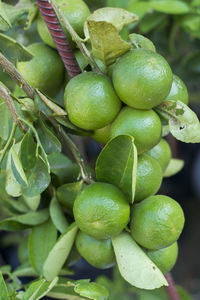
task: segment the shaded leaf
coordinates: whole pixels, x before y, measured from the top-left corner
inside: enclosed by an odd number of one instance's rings
[[[140,31],[144,33],[147,33],[154,29],[156,27],[160,25],[160,24],[164,24],[164,23],[166,20],[167,16],[163,14],[161,14],[157,12],[151,12],[153,13],[146,14],[139,24]]]
[[[158,288],[164,285],[167,285],[167,282],[164,276],[161,272],[156,266],[147,256],[144,252],[137,244],[128,233],[123,232],[116,237],[112,238],[112,242],[114,249],[119,270],[123,278],[132,285],[139,288],[152,290],[153,289]]]
[[[41,279],[32,283],[28,288],[24,294],[22,300],[38,300],[44,297],[54,286],[58,280],[58,276],[51,281],[52,282],[48,282],[44,279]]]
[[[39,206],[41,197],[40,193],[39,195],[38,195],[31,197],[27,197],[23,195],[23,199],[24,201],[31,210],[36,211]]]
[[[56,197],[53,197],[50,204],[50,213],[51,219],[53,223],[59,232],[60,231],[62,233],[66,231],[66,230],[69,225],[69,224],[64,214],[64,213],[61,208],[60,204],[58,202]]]
[[[172,0],[158,0],[154,1],[150,1],[149,3],[149,6],[157,11],[162,12],[168,14],[185,14],[189,12],[190,10],[190,8],[188,4],[182,1]]]
[[[12,146],[11,151],[11,166],[13,174],[14,174],[15,178],[19,184],[20,184],[24,187],[26,187],[28,183],[27,180],[25,173],[23,169],[23,167],[17,153],[16,152],[14,146]]]
[[[1,119],[0,128],[0,138],[2,138],[5,142],[9,137],[10,129],[10,125],[12,118],[9,110],[5,102],[0,97],[0,121]]]
[[[74,242],[78,228],[74,222],[70,227],[67,228],[66,232],[63,233],[59,238],[55,245],[50,252],[44,264],[43,269],[43,274],[44,276],[48,281],[53,279],[54,277],[58,275],[62,268],[69,254]]]
[[[42,273],[43,265],[50,251],[56,242],[57,236],[57,231],[54,225],[50,219],[49,220],[42,224],[33,228],[31,233],[29,237],[28,245],[29,257],[31,265],[36,272],[41,275],[42,275]]]
[[[165,177],[169,177],[174,175],[181,171],[184,166],[184,161],[180,159],[178,159],[172,158],[169,163],[169,164],[166,169],[163,176]]]
[[[85,300],[86,298],[81,297],[77,295],[74,291],[74,288],[71,286],[67,286],[66,282],[65,284],[65,285],[61,283],[60,285],[58,282],[48,294],[48,296],[54,298],[59,299],[76,300]],[[66,279],[64,280],[66,281]]]
[[[156,52],[156,49],[154,45],[151,40],[150,40],[142,35],[134,33],[133,33],[129,35],[129,38],[132,44],[137,48],[141,48],[150,50],[154,52]]]
[[[8,293],[8,291],[3,277],[1,271],[0,273],[0,299],[3,300],[9,300]]]
[[[199,38],[200,38],[200,21],[199,14],[198,14],[190,13],[192,14],[187,14],[183,16],[179,19],[179,22],[184,29],[184,30],[188,32],[193,36]]]
[[[23,168],[27,170],[33,168],[35,164],[36,160],[36,144],[30,131],[30,129],[25,135],[23,138],[20,149],[20,157]]]
[[[137,161],[137,150],[134,144],[134,138],[130,136],[126,135],[120,135],[109,141],[106,145],[102,150],[96,162],[96,176],[98,181],[107,182],[115,185],[119,187],[123,191],[125,195],[127,195],[129,201],[133,204],[135,192],[136,179]]]

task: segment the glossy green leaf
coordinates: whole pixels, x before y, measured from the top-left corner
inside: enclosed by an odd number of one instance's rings
[[[26,197],[33,197],[43,192],[48,186],[50,182],[50,175],[49,175],[47,167],[41,158],[38,158],[35,165],[33,169],[29,171],[29,173],[27,176],[28,182],[28,186],[25,188],[23,188],[23,195]]]
[[[106,288],[103,286],[95,282],[89,282],[89,280],[79,280],[71,284],[74,285],[74,291],[80,295],[89,299],[98,300],[107,300],[109,296],[109,294]]]
[[[22,141],[20,151],[20,157],[23,168],[26,170],[32,169],[34,167],[36,160],[36,148],[37,146],[30,131],[28,131],[25,135]]]
[[[107,182],[115,185],[119,187],[123,191],[125,195],[127,195],[129,201],[133,204],[135,192],[136,179],[137,159],[137,150],[134,144],[134,138],[130,136],[126,135],[120,135],[108,142],[101,152],[96,162],[96,176],[98,181]]]
[[[114,249],[119,270],[123,278],[132,285],[139,288],[151,290],[168,284],[164,276],[161,272],[156,266],[147,256],[141,248],[137,244],[128,233],[123,232],[116,237],[112,238],[112,242]]]
[[[158,108],[158,112],[161,111],[161,113],[166,115],[166,116],[169,120],[169,130],[174,137],[179,140],[186,143],[199,143],[200,141],[200,123],[197,116],[196,115],[187,105],[180,101],[168,101],[161,104],[156,108]]]
[[[1,271],[0,273],[0,300],[9,300],[8,291],[3,277]]]
[[[12,171],[15,177],[15,178],[19,184],[20,184],[24,187],[26,187],[28,184],[26,176],[24,171],[23,168],[22,164],[18,156],[18,155],[15,150],[14,146],[12,146],[11,151],[11,165]]]
[[[168,14],[185,14],[189,12],[190,11],[190,7],[189,6],[186,2],[174,0],[158,0],[156,1],[151,1],[149,2],[149,6],[157,11]]]
[[[10,128],[11,119],[12,119],[10,112],[4,100],[0,97],[0,138],[1,138],[5,141],[9,138]]]
[[[129,38],[131,42],[135,48],[141,48],[153,51],[154,52],[156,52],[156,49],[154,45],[151,40],[150,40],[142,35],[134,33],[133,33],[129,35]]]
[[[60,203],[66,208],[70,211],[74,210],[73,209],[74,202],[83,185],[83,181],[79,181],[73,183],[65,184],[59,187],[58,188],[56,192],[57,193],[57,197]]]
[[[22,300],[38,300],[42,298],[54,287],[58,280],[58,277],[57,277],[52,280],[53,281],[48,282],[44,279],[41,279],[32,283],[28,288],[23,296]]]
[[[62,268],[69,254],[74,242],[78,228],[74,222],[70,227],[67,228],[66,232],[63,233],[59,238],[55,245],[50,252],[44,264],[43,269],[43,274],[44,276],[48,281],[53,279],[54,277],[58,275]]]
[[[56,243],[57,235],[57,231],[54,225],[50,219],[49,220],[42,224],[33,228],[31,233],[29,237],[28,245],[29,257],[31,265],[33,268],[38,274],[42,275],[43,265],[49,253],[55,244]]]
[[[24,201],[31,210],[36,211],[39,206],[41,198],[41,195],[40,194],[32,197],[28,197],[23,195],[23,199]]]
[[[50,204],[50,213],[51,219],[53,223],[59,232],[60,231],[61,233],[65,232],[69,224],[59,203],[56,197],[53,197]]]
[[[67,286],[67,285],[65,282],[66,286],[62,283],[60,285],[58,282],[48,294],[49,297],[59,299],[76,300],[85,300],[86,298],[81,297],[77,295],[74,291],[74,288],[71,286]],[[65,281],[67,281],[66,279]]]
[[[181,171],[184,166],[184,161],[180,159],[178,159],[172,158],[169,163],[169,164],[166,169],[163,176],[166,177],[170,177],[177,174],[177,173]]]

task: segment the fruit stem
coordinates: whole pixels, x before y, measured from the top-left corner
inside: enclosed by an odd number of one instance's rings
[[[167,275],[165,276],[168,283],[168,286],[166,287],[165,288],[170,300],[181,300],[177,292],[174,281],[172,277],[171,273],[167,273],[169,274],[165,274]]]

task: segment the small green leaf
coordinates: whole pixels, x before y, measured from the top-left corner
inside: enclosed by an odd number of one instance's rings
[[[41,197],[40,193],[39,195],[34,196],[32,197],[28,197],[23,195],[23,199],[24,201],[31,210],[36,211],[40,203]]]
[[[157,11],[168,14],[185,14],[189,12],[190,10],[190,8],[188,4],[182,1],[172,0],[157,0],[155,1],[151,1],[149,2],[149,6]]]
[[[0,126],[0,138],[2,138],[5,142],[9,137],[10,129],[10,125],[12,118],[9,110],[5,102],[1,97],[0,99],[0,123],[1,121]]]
[[[48,281],[53,279],[54,277],[58,275],[62,268],[69,254],[74,242],[78,228],[74,222],[70,227],[67,228],[66,232],[63,233],[59,238],[55,245],[50,252],[44,264],[43,269],[43,274],[44,276]]]
[[[64,283],[59,284],[59,283],[55,285],[51,291],[48,294],[49,297],[59,299],[76,300],[85,300],[86,298],[81,297],[77,295],[74,291],[74,288],[71,286],[67,286],[66,281],[65,283],[66,285],[62,284]]]
[[[109,295],[109,294],[106,288],[103,286],[95,282],[90,282],[86,280],[79,280],[75,282],[71,285],[74,285],[74,291],[84,297],[95,300],[104,300],[108,299]]]
[[[22,298],[22,300],[38,300],[42,298],[54,287],[58,280],[58,277],[57,277],[52,280],[53,281],[48,282],[44,279],[41,279],[32,283],[28,288]]]
[[[53,197],[50,204],[50,213],[51,219],[53,223],[59,232],[60,231],[62,233],[66,231],[66,230],[69,225],[67,220],[64,214],[64,213],[61,208],[60,204],[58,202],[56,197]]]
[[[26,170],[32,169],[34,167],[36,160],[36,144],[30,131],[30,129],[25,135],[23,138],[21,145],[20,152],[20,157],[23,168]]]
[[[13,275],[17,277],[37,277],[38,275],[31,266],[30,266],[25,263],[26,264],[23,264],[19,266],[14,270]]]
[[[29,173],[27,176],[28,182],[28,186],[25,188],[23,188],[23,195],[26,197],[32,197],[36,196],[44,191],[48,186],[50,182],[50,176],[46,165],[41,158],[38,158],[35,165],[33,169],[29,171]]]
[[[170,177],[176,174],[181,171],[184,166],[184,161],[180,159],[178,159],[172,158],[169,163],[169,164],[166,169],[163,176],[166,177]]]
[[[3,277],[1,271],[0,273],[0,300],[9,300],[8,291]]]
[[[23,167],[17,153],[16,152],[14,146],[12,146],[11,151],[11,165],[12,171],[15,177],[15,178],[19,184],[20,184],[24,187],[26,187],[28,184],[27,179],[25,173],[23,169]]]
[[[167,116],[169,120],[169,129],[172,135],[177,139],[183,142],[188,143],[199,143],[200,141],[200,123],[197,116],[196,115],[188,106],[180,101],[168,101],[159,105],[156,109]]]
[[[144,289],[152,290],[153,289],[158,288],[164,285],[168,285],[166,280],[164,276],[161,272],[156,266],[147,256],[144,252],[137,244],[128,233],[123,232],[116,237],[112,238],[113,245],[119,270],[123,278],[132,285],[139,288]]]
[[[135,47],[136,48],[141,48],[150,50],[154,52],[156,52],[156,49],[154,45],[151,40],[150,40],[142,35],[134,33],[133,33],[129,35],[129,38],[131,42]]]
[[[57,231],[54,225],[50,219],[49,220],[42,224],[33,228],[31,233],[29,237],[28,245],[29,257],[31,265],[36,272],[41,275],[42,275],[42,273],[43,265],[50,251],[56,242],[57,236]]]
[[[137,150],[134,144],[134,138],[130,136],[126,135],[120,135],[108,142],[101,152],[97,160],[96,165],[96,176],[99,181],[107,182],[115,185],[119,187],[123,191],[125,195],[127,195],[129,201],[133,204],[135,192],[136,179],[137,161]]]

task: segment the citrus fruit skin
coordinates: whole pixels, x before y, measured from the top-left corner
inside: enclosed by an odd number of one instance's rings
[[[116,118],[112,124],[111,129],[111,138],[120,135],[125,134],[130,135],[134,137],[134,141],[137,148],[139,154],[147,151],[156,145],[159,141],[161,137],[161,122],[159,116],[152,110],[139,110],[132,108],[128,107],[124,107]]]
[[[155,196],[151,196],[147,198],[138,204],[135,205],[132,212],[131,227],[131,233],[136,242],[145,248],[149,249],[154,250],[166,247],[177,241],[182,231],[184,224],[184,215],[182,209],[178,203],[170,197],[162,195],[157,195]]]
[[[165,171],[170,161],[172,155],[171,153],[171,149],[169,145],[165,139],[161,139],[159,143],[146,153],[157,160],[161,167],[163,172]]]
[[[157,250],[151,250],[147,252],[148,257],[152,260],[161,271],[165,274],[169,272],[174,266],[176,262],[178,254],[178,246],[177,242],[176,242],[171,245],[165,248],[164,248]]]
[[[98,240],[88,235],[81,231],[79,231],[79,232],[76,239],[76,245],[77,249],[80,254],[88,263],[97,268],[102,269],[106,269],[112,267],[115,263],[115,257],[114,253],[110,239],[102,240]]]
[[[101,128],[112,122],[115,117],[118,113],[121,107],[121,103],[114,90],[112,86],[111,82],[106,76],[92,72],[85,72],[73,78],[72,78],[65,88],[64,99],[66,109],[68,113],[69,118],[72,123],[81,128],[88,130],[92,130]]]
[[[188,93],[187,88],[183,81],[176,75],[174,73],[173,78],[173,80],[171,89],[169,94],[165,100],[166,101],[173,100],[177,101],[178,100],[186,104],[187,106],[188,102]]]
[[[35,43],[26,47],[31,53],[34,57],[32,60],[24,62],[17,62],[17,68],[20,73],[29,84],[34,87],[40,89],[47,94],[50,95],[54,94],[55,95],[63,82],[64,74],[64,67],[62,62],[57,52],[49,47],[42,43]]]
[[[73,28],[82,38],[83,36],[83,29],[84,23],[87,18],[90,14],[90,11],[88,7],[84,1],[80,0],[56,0],[57,3],[60,7],[62,12]],[[56,48],[55,44],[53,40],[46,24],[41,15],[40,13],[37,20],[37,29],[40,36],[43,41],[48,45],[54,48]],[[70,45],[74,45],[71,38],[70,34],[65,30],[65,33],[70,44]]]
[[[121,232],[125,227],[129,221],[130,209],[129,205],[125,198],[124,194],[116,187],[114,185],[98,182],[100,183],[95,183],[86,187],[77,197],[74,204],[74,215],[77,225],[82,231],[91,236],[97,239],[107,239],[111,237],[115,236]]]
[[[98,142],[102,144],[105,144],[109,141],[110,137],[110,132],[111,124],[106,125],[105,127],[95,130],[92,136],[91,137]]]
[[[143,155],[139,155],[138,160],[137,170],[136,177],[136,188],[134,201],[137,202],[141,201],[150,196],[155,194],[159,189],[162,182],[162,171],[160,166],[158,162],[153,158],[146,154],[141,154]]]
[[[150,50],[142,49],[134,49],[122,56],[116,63],[113,69],[113,81],[114,87],[117,93],[121,100],[129,106],[139,109],[150,109],[158,105],[163,102],[169,93],[171,88],[172,82],[172,72],[170,67],[167,62],[163,57],[156,53]]]

